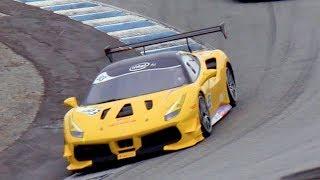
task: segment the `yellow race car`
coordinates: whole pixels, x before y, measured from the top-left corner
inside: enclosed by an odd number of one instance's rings
[[[160,150],[168,151],[177,150],[192,146],[211,134],[213,125],[223,117],[236,103],[237,96],[235,80],[232,67],[226,54],[220,50],[202,50],[204,51],[190,52],[181,51],[175,52],[165,52],[131,58],[113,63],[105,67],[94,80],[87,96],[79,105],[75,97],[67,98],[64,103],[71,108],[64,117],[64,156],[69,162],[68,170],[78,170],[91,166],[95,163],[134,157],[142,154]],[[188,38],[191,34],[180,34],[171,38],[163,40],[159,43],[174,39]],[[107,53],[132,49],[132,47],[128,48],[106,49]],[[139,47],[159,42],[141,43],[133,47]]]

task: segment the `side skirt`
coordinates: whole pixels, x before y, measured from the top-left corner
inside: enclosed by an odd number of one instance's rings
[[[215,124],[227,114],[232,108],[233,107],[229,104],[227,105],[223,105],[219,107],[214,116],[211,117],[211,125],[214,125]]]

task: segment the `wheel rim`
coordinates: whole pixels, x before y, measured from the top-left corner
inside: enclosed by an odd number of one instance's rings
[[[210,119],[208,110],[205,103],[204,98],[201,97],[200,100],[200,111],[201,123],[204,129],[209,133],[212,131],[211,121]]]
[[[228,89],[230,94],[233,99],[233,100],[237,100],[237,93],[236,84],[233,76],[230,70],[231,69],[227,69],[227,81]]]

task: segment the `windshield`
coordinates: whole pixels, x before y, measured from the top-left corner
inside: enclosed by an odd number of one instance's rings
[[[87,97],[83,103],[86,105],[95,104],[114,101],[116,100],[138,96],[151,93],[169,89],[181,86],[185,84],[189,83],[189,79],[185,75],[184,70],[181,65],[175,65],[175,66],[159,68],[154,68],[141,70],[140,71],[141,67],[136,66],[133,68],[138,68],[139,71],[134,72],[130,72],[116,76],[110,76],[108,72],[103,72],[97,77],[90,90]]]

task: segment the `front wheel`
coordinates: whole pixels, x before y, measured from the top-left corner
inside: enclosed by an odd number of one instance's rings
[[[237,96],[237,89],[235,80],[233,71],[231,66],[227,66],[227,72],[226,70],[227,80],[227,89],[230,102],[230,105],[234,107],[236,106]]]
[[[204,96],[200,95],[199,96],[199,112],[201,127],[202,132],[204,137],[209,137],[212,131],[211,119],[210,118],[209,113]]]

